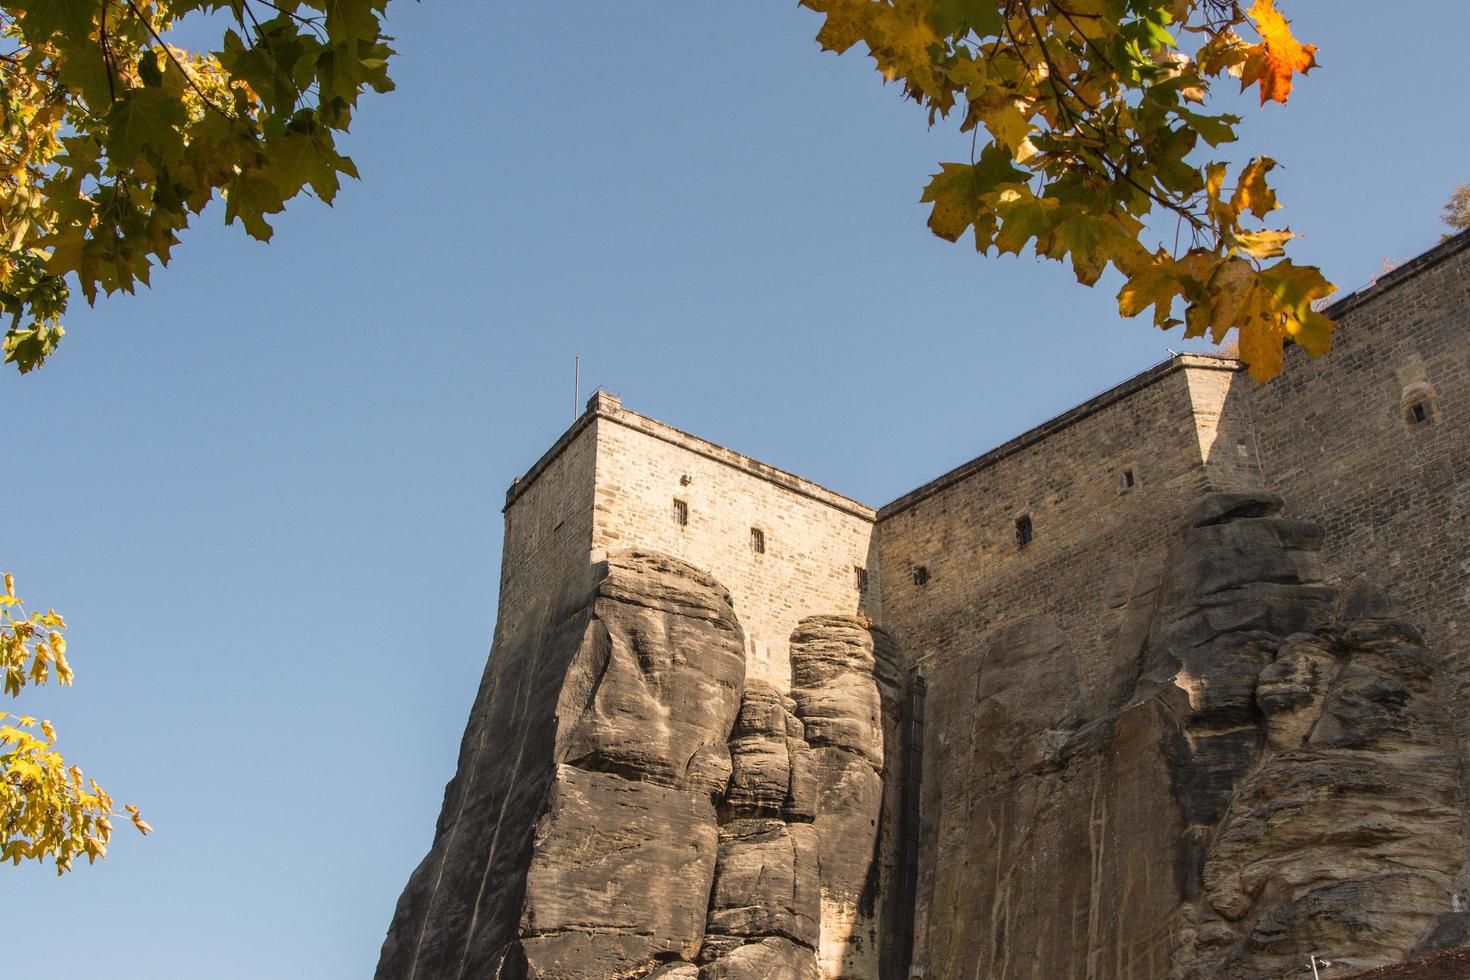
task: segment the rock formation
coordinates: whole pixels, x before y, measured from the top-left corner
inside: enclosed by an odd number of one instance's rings
[[[872,635],[857,620],[834,617],[803,624],[801,702],[744,675],[744,641],[728,595],[711,577],[667,556],[634,552],[611,556],[533,623],[521,624],[492,652],[431,847],[400,899],[377,969],[380,979],[449,977],[550,978],[696,977],[700,980],[818,980],[825,909],[834,909],[830,959],[877,955],[875,856],[881,834],[885,726],[896,727],[895,703],[880,685]],[[849,854],[839,839],[819,847],[822,831],[863,842],[861,854]],[[881,642],[886,692],[892,687],[892,653]],[[797,709],[815,730],[811,745]]]
[[[819,900],[815,827],[816,784],[811,752],[788,699],[765,683],[751,682],[745,691],[730,748],[733,771],[720,813],[719,845],[714,886],[709,898],[706,934],[698,959],[707,964],[698,976],[734,980],[772,976],[818,978],[815,952],[819,937]]]
[[[1084,692],[1077,681],[1077,658],[1099,654],[1073,648],[1045,613],[1018,619],[977,639],[976,656],[930,665],[930,738],[926,752],[924,866],[916,973],[931,977],[1254,978],[1298,976],[1312,951],[1331,950],[1337,962],[1359,968],[1397,961],[1458,935],[1453,876],[1460,870],[1461,816],[1455,798],[1458,775],[1450,726],[1431,684],[1435,661],[1411,628],[1385,619],[1337,622],[1338,595],[1321,581],[1318,527],[1281,516],[1282,501],[1262,492],[1208,494],[1175,536],[1163,567],[1141,572],[1110,656],[1122,680],[1112,691]]]
[[[1431,696],[1433,658],[1411,626],[1386,620],[1367,620],[1342,628],[1288,638],[1259,679],[1255,701],[1263,714],[1268,747],[1263,759],[1237,788],[1205,863],[1194,976],[1243,978],[1300,976],[1302,962],[1313,952],[1332,949],[1339,968],[1366,968],[1400,961],[1444,922],[1464,918],[1439,913],[1452,907],[1462,839],[1457,762],[1444,711]]]
[[[404,890],[383,949],[377,978],[675,978],[715,980],[1085,977],[1089,980],[1238,980],[1299,977],[1311,953],[1330,952],[1339,972],[1391,964],[1465,943],[1470,925],[1458,884],[1465,841],[1454,727],[1436,689],[1437,656],[1358,584],[1343,597],[1322,582],[1319,527],[1282,516],[1282,501],[1266,493],[1210,493],[1180,526],[1161,565],[1140,569],[1108,650],[1075,649],[1052,615],[1035,612],[976,634],[972,654],[925,663],[930,698],[918,807],[905,811],[901,747],[900,650],[864,620],[830,615],[803,619],[790,641],[791,692],[745,677],[743,632],[728,594],[712,576],[663,555],[628,551],[592,568],[539,614],[505,629],[486,670],[430,851]],[[1110,664],[1107,684],[1086,690],[1082,657]]]
[[[457,772],[447,789],[433,845],[400,899],[378,967],[378,978],[638,976],[665,959],[692,959],[700,948],[720,840],[715,803],[731,772],[726,741],[740,706],[744,674],[744,640],[726,592],[713,579],[671,558],[634,553],[612,558],[535,623],[518,624],[514,636],[493,651],[464,737]]]
[[[899,705],[897,654],[886,636],[846,617],[814,617],[803,621],[791,638],[792,696],[815,762],[817,789],[816,833],[820,856],[821,926],[819,957],[823,978],[874,978],[879,977],[885,897],[893,892],[897,795],[898,781],[883,778],[895,770]]]

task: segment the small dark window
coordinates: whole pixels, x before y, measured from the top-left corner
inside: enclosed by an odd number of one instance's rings
[[[676,525],[685,527],[688,523],[688,506],[686,501],[676,498],[673,502],[673,515]]]
[[[756,528],[751,528],[750,535],[751,549],[757,554],[764,554],[766,549],[764,533],[762,529]]]
[[[914,568],[913,579],[916,585],[922,587],[926,585],[930,578],[930,574],[926,566],[918,566]]]
[[[1122,473],[1122,490],[1128,490],[1135,486],[1135,472],[1131,469],[1125,469]]]
[[[1032,521],[1029,516],[1023,516],[1016,521],[1016,532],[1017,542],[1019,547],[1024,547],[1031,543],[1034,537],[1034,531]]]
[[[866,593],[868,586],[868,572],[866,568],[861,566],[854,566],[856,588],[862,593]]]
[[[1412,424],[1420,424],[1428,421],[1429,416],[1427,408],[1424,402],[1420,401],[1410,405],[1408,411],[1408,421]]]

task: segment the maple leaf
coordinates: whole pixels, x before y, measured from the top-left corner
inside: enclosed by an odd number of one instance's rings
[[[1116,296],[1121,316],[1130,317],[1136,316],[1152,305],[1155,309],[1154,324],[1163,329],[1178,323],[1171,318],[1172,302],[1181,291],[1180,277],[1173,257],[1161,249],[1150,261],[1130,270],[1130,277]]]
[[[804,5],[817,12],[825,14],[825,20],[816,37],[823,49],[841,54],[863,39],[868,31],[869,11],[873,5],[869,0],[805,0]]]
[[[1279,208],[1275,192],[1266,184],[1265,175],[1277,165],[1275,161],[1268,157],[1261,157],[1251,161],[1242,172],[1230,204],[1237,212],[1248,211],[1258,218],[1265,218],[1268,213]]]
[[[341,175],[357,176],[353,163],[334,148],[362,92],[389,90],[387,38],[381,33],[386,0],[302,0],[280,5],[260,0],[211,3],[200,0],[0,0],[0,39],[15,56],[6,79],[0,149],[0,311],[10,316],[0,349],[22,372],[36,368],[55,348],[72,288],[89,300],[148,283],[152,267],[167,263],[189,221],[223,193],[225,223],[239,220],[256,239],[270,237],[268,217],[308,185],[327,203],[338,190]],[[163,40],[181,17],[208,8],[234,23],[215,36],[214,53],[187,50]],[[252,7],[274,7],[274,17]]]
[[[985,251],[995,238],[997,220],[992,200],[1002,189],[1024,185],[1030,174],[1013,166],[1008,151],[993,145],[986,148],[977,164],[946,163],[941,165],[941,172],[933,176],[923,192],[920,202],[933,204],[928,224],[932,231],[939,237],[951,242],[957,241],[969,227],[974,226],[977,251]]]
[[[1315,45],[1299,43],[1290,30],[1289,23],[1274,6],[1274,0],[1257,0],[1247,13],[1262,39],[1261,43],[1250,47],[1242,67],[1241,91],[1259,82],[1261,105],[1272,100],[1285,104],[1291,92],[1295,73],[1306,73],[1316,66]]]
[[[1256,232],[1234,232],[1230,237],[1231,244],[1240,251],[1255,258],[1261,259],[1284,255],[1284,244],[1297,236],[1289,230],[1264,230]]]
[[[265,155],[274,174],[281,201],[289,200],[308,182],[324,202],[331,204],[340,185],[337,174],[342,173],[357,178],[357,170],[350,159],[337,153],[329,131],[321,128],[308,132],[295,132],[270,142],[265,149]]]
[[[10,712],[0,712],[0,719],[11,722],[0,726],[0,821],[6,832],[0,840],[0,858],[18,865],[21,860],[54,861],[58,875],[73,868],[72,856],[85,853],[90,861],[105,857],[112,830],[110,817],[118,816],[111,797],[92,779],[85,782],[81,768],[68,764],[56,747],[58,736],[50,721]],[[54,611],[27,616],[14,592],[13,577],[7,573],[0,609],[0,664],[5,668],[5,694],[18,698],[25,687],[54,681],[69,685],[72,674],[65,660],[64,621]],[[135,805],[124,807],[137,830],[144,835],[151,830]],[[21,669],[30,658],[30,670]]]
[[[184,139],[180,127],[186,120],[187,110],[181,101],[160,88],[142,88],[129,91],[115,103],[107,118],[111,133],[107,146],[110,160],[116,165],[129,166],[135,163],[146,148],[151,149],[168,167],[177,164],[184,152]]]

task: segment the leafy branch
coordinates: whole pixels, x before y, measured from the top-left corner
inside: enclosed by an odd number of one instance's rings
[[[1295,77],[1315,67],[1315,48],[1298,42],[1272,0],[1255,0],[1248,10],[1229,0],[913,0],[801,0],[825,18],[817,37],[825,48],[840,53],[861,42],[886,80],[901,82],[904,95],[927,109],[931,123],[962,106],[961,131],[985,128],[991,139],[964,163],[943,163],[924,191],[933,233],[952,242],[972,232],[977,250],[1019,254],[1025,247],[1053,260],[1069,260],[1080,283],[1094,284],[1109,264],[1124,277],[1118,309],[1129,317],[1153,306],[1155,324],[1222,341],[1231,330],[1239,331],[1241,357],[1261,380],[1280,370],[1283,341],[1292,340],[1315,354],[1328,349],[1332,326],[1311,304],[1333,288],[1316,268],[1296,266],[1282,256],[1292,233],[1259,225],[1278,205],[1265,176],[1276,164],[1264,156],[1243,165],[1231,194],[1224,191],[1225,164],[1197,159],[1197,149],[1234,143],[1239,117],[1204,111],[1212,80],[1231,74],[1246,88],[1259,85],[1261,102],[1286,102]],[[1159,212],[1174,215],[1174,245],[1148,244],[1146,219]],[[1183,300],[1183,318],[1175,318],[1174,306]]]
[[[0,68],[7,76],[0,100],[0,309],[10,323],[0,344],[5,360],[25,373],[41,365],[65,335],[62,323],[73,287],[88,300],[148,284],[152,268],[166,264],[190,220],[216,198],[225,200],[225,223],[240,222],[250,236],[265,241],[274,233],[268,219],[305,190],[330,204],[344,176],[357,177],[356,167],[335,148],[362,93],[393,88],[386,69],[393,53],[382,27],[387,0],[239,0],[228,5],[234,20],[213,51],[189,51],[169,43],[168,34],[181,17],[220,6],[207,0],[31,0],[11,6],[0,0]]]
[[[144,836],[153,830],[133,804],[118,812],[110,795],[56,750],[57,734],[50,721],[0,711],[0,860],[18,864],[23,860],[53,861],[59,876],[72,868],[75,856],[84,854],[90,863],[104,857],[112,832],[112,817],[125,818]],[[66,657],[65,621],[54,609],[28,615],[15,593],[13,575],[4,575],[4,594],[0,596],[0,666],[4,672],[4,694],[17,698],[26,686],[45,683],[53,677],[62,686],[70,686],[74,676]]]

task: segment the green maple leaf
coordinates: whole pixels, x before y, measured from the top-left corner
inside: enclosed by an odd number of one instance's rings
[[[187,111],[182,101],[161,88],[136,88],[123,93],[107,115],[108,134],[107,143],[108,158],[114,168],[132,167],[143,156],[145,148],[150,149],[167,168],[175,167],[182,158],[184,150],[183,127],[187,120]]]
[[[309,183],[323,201],[330,204],[340,186],[337,174],[344,173],[353,178],[358,178],[358,172],[350,159],[336,152],[330,133],[324,130],[318,129],[311,132],[292,133],[266,144],[265,153],[282,200],[288,200]]]
[[[1239,117],[1227,114],[1213,115],[1198,113],[1180,108],[1175,110],[1179,117],[1187,123],[1208,144],[1213,147],[1226,143],[1234,142],[1237,138],[1233,126],[1241,121]]]
[[[1044,254],[1059,261],[1070,254],[1075,274],[1080,284],[1091,285],[1097,281],[1108,261],[1112,251],[1109,247],[1116,228],[1108,220],[1078,210],[1073,212],[1057,226]]]
[[[371,0],[326,0],[321,6],[325,13],[327,33],[333,41],[353,44],[357,41],[374,41],[378,38],[379,24],[377,10],[384,6]]]
[[[278,186],[270,176],[258,168],[241,172],[226,188],[227,203],[226,223],[232,223],[238,218],[252,237],[267,243],[273,235],[272,227],[265,219],[265,215],[279,213],[284,210],[284,202]]]
[[[1057,226],[1060,208],[1056,200],[1037,198],[1031,195],[1029,189],[1017,199],[1001,203],[997,208],[1003,219],[1003,225],[995,240],[995,245],[1002,254],[1008,253],[1019,254],[1030,240],[1035,239],[1037,251],[1046,255],[1050,249],[1050,240]]]
[[[1029,173],[1014,166],[1009,152],[1002,147],[993,144],[987,147],[977,164],[943,163],[939,173],[932,176],[921,197],[921,203],[933,204],[928,224],[936,235],[948,241],[957,241],[971,225],[975,227],[976,249],[982,251],[989,247],[995,235],[996,220],[990,199],[1005,187],[1024,184],[1030,177]]]
[[[21,20],[26,35],[34,38],[60,34],[67,38],[80,42],[88,38],[94,28],[93,15],[98,8],[97,4],[80,0],[30,0],[25,5]]]

